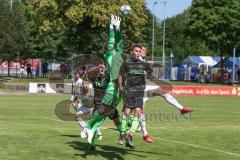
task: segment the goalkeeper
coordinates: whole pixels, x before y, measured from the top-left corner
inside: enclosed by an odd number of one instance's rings
[[[86,131],[88,138],[88,143],[92,144],[92,139],[93,139],[96,128],[98,128],[103,122],[105,118],[109,113],[114,112],[116,111],[116,107],[121,100],[121,96],[116,82],[119,74],[119,70],[122,63],[122,42],[120,28],[120,24],[121,20],[118,16],[111,15],[110,26],[110,31],[108,45],[108,49],[106,53],[104,55],[105,64],[107,67],[108,73],[110,76],[110,80],[108,84],[103,98],[98,110],[96,110],[87,124]],[[117,50],[113,49],[115,44],[116,43]],[[120,125],[119,124],[118,129],[120,129]],[[92,147],[95,147],[94,143]],[[114,25],[115,27],[115,32],[114,29]]]

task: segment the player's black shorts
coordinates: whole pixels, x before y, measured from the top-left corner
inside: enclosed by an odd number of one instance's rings
[[[114,109],[107,114],[107,115],[110,120],[119,119],[120,115],[119,117],[119,113],[116,107],[115,109]]]
[[[138,108],[142,108],[144,104],[143,97],[144,99],[144,88],[142,87],[138,87],[140,88],[134,88],[134,89],[132,88],[125,91],[125,94],[123,98],[124,107],[132,109]]]
[[[111,110],[107,115],[110,120],[113,120],[120,117],[119,114],[119,113],[116,107],[113,109],[112,108],[112,112]],[[92,113],[96,112],[94,111],[97,110],[98,110],[99,106],[100,108],[101,102],[102,101],[95,101],[95,104],[94,109]]]

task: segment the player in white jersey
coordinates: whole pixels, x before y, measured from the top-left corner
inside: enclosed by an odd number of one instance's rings
[[[149,95],[154,96],[162,96],[166,101],[179,110],[180,110],[181,114],[187,113],[192,111],[192,109],[187,107],[183,107],[169,92],[170,92],[170,90],[166,90],[162,88],[158,85],[152,81],[148,80],[146,85],[145,92],[145,97],[144,101],[146,102],[148,100],[149,96]],[[144,62],[147,52],[147,47],[144,45],[143,45],[141,54],[141,58]],[[154,64],[154,62],[152,61],[148,61],[149,63]]]
[[[169,90],[165,90],[161,88],[162,87],[158,85],[152,81],[148,79],[146,81],[146,85],[144,95],[144,107],[146,102],[151,96],[159,96],[163,97],[166,101],[179,110],[180,110],[181,114],[187,113],[192,111],[192,109],[187,107],[183,107],[169,92]],[[143,139],[149,143],[152,143],[153,141],[153,140],[149,135],[146,129],[145,115],[143,111],[143,113],[140,116],[140,126],[142,130],[143,135]],[[142,45],[141,53],[141,57],[139,57],[140,60],[145,61],[146,61],[145,58],[147,53],[147,49],[146,45]],[[154,63],[153,61],[149,61],[147,62],[153,65]],[[144,112],[144,108],[143,110]]]

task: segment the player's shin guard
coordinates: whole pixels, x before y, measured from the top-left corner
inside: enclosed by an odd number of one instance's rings
[[[92,127],[92,129],[88,130],[90,129],[87,130],[88,142],[90,144],[91,144],[94,137],[94,135],[96,132],[97,128],[101,126],[101,125],[104,121],[105,120],[105,116],[99,116],[99,117]]]
[[[136,132],[139,124],[139,118],[138,117],[134,117],[132,123],[132,127],[131,125],[130,132],[132,133]]]
[[[98,119],[98,117],[99,119],[101,115],[100,114],[98,110],[96,110],[92,115],[92,117],[87,121],[86,126],[87,128],[91,128],[93,125]]]
[[[121,128],[121,124],[120,123],[117,127],[118,131],[121,132],[122,132]]]
[[[121,122],[120,131],[126,133],[126,129],[128,118],[125,114],[124,116],[123,114]]]
[[[97,130],[97,128],[99,128],[105,120],[105,117],[101,116],[102,117],[99,117],[97,121],[96,121],[92,127],[92,129],[91,129],[94,134]]]

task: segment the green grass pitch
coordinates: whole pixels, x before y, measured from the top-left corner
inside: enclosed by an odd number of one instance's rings
[[[176,97],[181,103],[194,109],[194,112],[185,116],[180,116],[179,111],[168,104],[160,97],[156,97],[148,101],[146,109],[147,117],[147,127],[150,134],[155,140],[154,144],[149,144],[143,141],[141,133],[138,133],[134,136],[135,150],[131,150],[117,144],[118,134],[112,122],[108,120],[103,124],[102,133],[103,131],[103,141],[97,141],[97,146],[96,151],[92,152],[88,151],[88,145],[86,139],[81,140],[79,136],[79,129],[76,122],[68,122],[59,120],[55,115],[54,110],[56,104],[61,101],[70,97],[69,95],[41,95],[28,94],[24,95],[0,95],[0,159],[5,160],[65,160],[69,159],[73,160],[86,159],[111,159],[121,160],[125,159],[130,160],[142,159],[163,160],[207,160],[240,160],[240,97],[208,97],[198,96],[194,97],[188,96],[183,97],[179,96]]]

